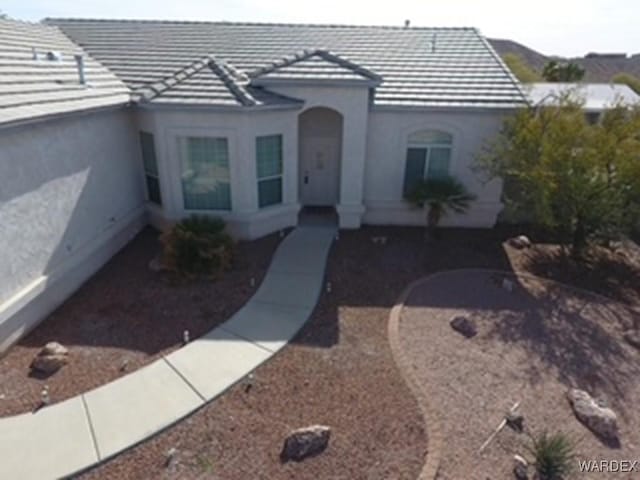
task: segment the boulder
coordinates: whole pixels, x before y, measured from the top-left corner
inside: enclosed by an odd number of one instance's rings
[[[68,363],[68,355],[54,354],[56,355],[44,355],[35,357],[30,366],[30,368],[46,374],[50,374],[54,373]]]
[[[623,335],[624,338],[629,344],[638,349],[640,349],[640,330],[627,330]]]
[[[617,416],[609,407],[602,406],[585,391],[577,389],[570,389],[567,395],[568,399],[577,418],[594,433],[606,439],[613,440],[617,439],[618,434],[617,425]]]
[[[532,244],[530,240],[527,236],[523,235],[519,235],[508,240],[508,244],[513,247],[517,249],[523,249],[531,247]]]
[[[52,342],[48,342],[42,349],[38,354],[42,356],[49,355],[68,355],[68,349],[59,343],[54,341]]]
[[[285,462],[289,460],[300,461],[310,456],[317,455],[326,449],[330,438],[331,432],[330,427],[321,425],[315,425],[295,430],[291,432],[285,440],[283,448],[280,457]]]
[[[31,363],[30,368],[45,374],[52,374],[68,363],[68,349],[57,342],[48,342],[41,350]]]
[[[451,328],[458,332],[467,338],[474,337],[477,333],[477,329],[475,321],[469,318],[462,316],[455,316],[450,322]]]

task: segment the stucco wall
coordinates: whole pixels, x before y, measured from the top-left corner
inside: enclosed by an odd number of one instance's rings
[[[484,111],[480,112],[467,111],[458,113],[442,111],[426,112],[374,110],[369,115],[364,197],[366,210],[363,222],[371,224],[389,224],[422,225],[425,221],[424,212],[403,201],[402,196],[408,140],[410,134],[419,130],[433,129],[446,131],[453,135],[453,143],[450,173],[464,183],[467,188],[478,196],[467,215],[450,215],[441,222],[445,225],[473,227],[490,227],[494,225],[497,215],[502,208],[500,197],[502,185],[500,181],[485,182],[471,170],[474,158],[481,150],[485,141],[495,136],[499,131],[506,113]]]
[[[0,351],[7,338],[16,338],[51,310],[130,238],[143,223],[144,201],[141,163],[138,144],[129,113],[119,110],[68,117],[0,131]]]

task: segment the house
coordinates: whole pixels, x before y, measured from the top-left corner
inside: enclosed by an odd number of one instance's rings
[[[48,19],[39,24],[0,19],[0,282],[0,351],[12,343],[61,302],[148,222],[162,228],[193,212],[223,216],[235,237],[252,239],[297,224],[300,208],[311,206],[335,207],[341,228],[357,228],[362,224],[423,224],[424,213],[403,201],[403,192],[419,178],[449,174],[456,177],[478,196],[468,214],[448,217],[449,226],[492,227],[500,210],[501,181],[481,182],[469,167],[485,140],[497,133],[505,116],[528,102],[523,90],[483,36],[474,28],[425,28],[364,26]]]
[[[565,96],[583,104],[583,108],[589,122],[596,124],[602,113],[618,103],[629,106],[640,103],[640,97],[628,86],[623,84],[601,83],[589,83],[537,82],[524,84],[524,88],[529,97],[531,104],[537,106],[549,106],[557,104],[559,100]]]

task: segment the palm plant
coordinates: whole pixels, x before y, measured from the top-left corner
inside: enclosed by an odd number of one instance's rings
[[[407,198],[411,203],[421,208],[428,207],[427,216],[427,230],[432,233],[437,227],[444,216],[449,212],[460,213],[466,213],[470,206],[470,203],[477,197],[469,192],[463,184],[453,177],[447,176],[447,177],[427,179],[421,181],[412,189]]]

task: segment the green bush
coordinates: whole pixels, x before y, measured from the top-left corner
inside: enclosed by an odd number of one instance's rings
[[[525,83],[540,82],[544,80],[541,75],[529,65],[526,62],[520,55],[513,53],[507,53],[502,56],[504,62],[519,81]]]
[[[193,215],[176,224],[173,228],[160,238],[164,246],[162,262],[168,270],[187,276],[199,276],[216,277],[229,268],[231,264],[233,253],[233,242],[230,236],[224,231],[225,223],[222,219],[200,215]]]
[[[631,74],[627,73],[618,73],[611,78],[611,82],[619,84],[625,84],[628,86],[638,94],[640,95],[640,78]]]
[[[574,446],[573,442],[563,433],[557,433],[550,436],[546,431],[541,434],[532,438],[532,445],[528,448],[534,458],[533,464],[540,480],[561,480],[566,478],[570,474],[573,469],[575,459]]]

